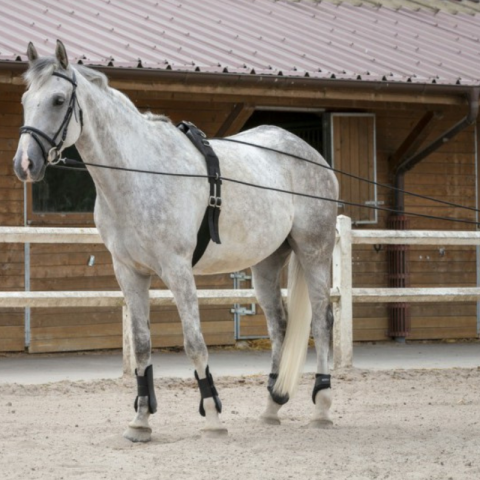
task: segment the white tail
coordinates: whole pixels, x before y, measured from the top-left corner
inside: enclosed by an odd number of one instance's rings
[[[305,362],[310,332],[312,313],[308,290],[304,275],[303,268],[294,253],[292,253],[289,264],[288,279],[288,317],[286,334],[283,346],[278,377],[275,383],[274,392],[280,395],[288,395],[292,397],[296,389]]]

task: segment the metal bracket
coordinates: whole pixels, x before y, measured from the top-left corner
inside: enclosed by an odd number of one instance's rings
[[[250,309],[243,307],[239,306],[241,305],[236,304],[233,306],[235,307],[230,310],[233,314],[245,316],[243,315],[256,315],[256,304],[252,303]]]
[[[235,272],[230,274],[230,279],[231,277],[234,281],[234,289],[236,288],[240,288],[239,282],[248,280],[252,280],[252,276],[248,275],[246,275],[246,273],[242,271],[239,272]]]
[[[234,314],[235,333],[235,337],[237,340],[251,338],[247,337],[241,336],[240,330],[241,316],[251,315],[250,316],[256,315],[256,304],[252,303],[249,308],[244,307],[239,304],[234,304],[230,312]],[[241,289],[241,282],[247,281],[252,279],[252,275],[247,275],[245,272],[241,271],[239,272],[235,272],[230,274],[230,276],[233,280],[233,289]]]

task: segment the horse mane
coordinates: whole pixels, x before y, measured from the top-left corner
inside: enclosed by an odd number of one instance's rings
[[[144,118],[150,121],[155,122],[159,122],[157,121],[171,123],[171,120],[166,116],[162,114],[155,114],[151,112],[147,112],[143,113]]]
[[[86,80],[112,95],[126,107],[133,112],[142,115],[145,120],[153,122],[164,122],[171,123],[170,119],[164,115],[159,114],[155,114],[151,112],[141,113],[130,99],[120,91],[110,87],[107,76],[100,72],[92,69],[80,64],[70,66],[86,79]],[[29,88],[33,82],[41,85],[49,79],[54,72],[63,69],[56,58],[52,56],[39,58],[30,64],[29,69],[24,73],[24,78]]]
[[[39,58],[30,64],[29,68],[23,75],[28,87],[30,87],[34,82],[39,85],[41,85],[47,81],[52,75],[56,71],[64,70],[55,57],[51,56]],[[70,66],[89,81],[104,89],[108,89],[108,78],[102,73],[79,64],[74,66]]]
[[[78,64],[73,67],[76,70],[85,78],[90,82],[98,86],[102,89],[107,90],[109,86],[107,76],[104,74],[80,64]]]

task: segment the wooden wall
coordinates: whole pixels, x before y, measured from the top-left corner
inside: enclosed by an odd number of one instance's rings
[[[406,175],[405,190],[475,208],[475,127],[471,127],[419,164]],[[408,266],[410,274],[411,287],[445,287],[476,286],[476,256],[475,247],[422,247],[410,246]],[[412,330],[410,339],[476,338],[476,304],[463,302],[444,304],[410,304]],[[378,182],[391,184],[392,180],[388,170],[388,158],[393,154],[423,115],[421,111],[377,111],[377,134]],[[388,287],[385,247],[376,253],[372,246],[354,246],[353,287]],[[387,306],[382,304],[370,305],[354,305],[354,340],[387,340],[388,317]],[[474,219],[474,213],[405,195],[405,211],[444,217]],[[410,217],[410,229],[452,230],[474,230],[474,226],[444,221]],[[456,123],[460,118],[459,113],[447,113],[435,126],[424,145],[436,138]],[[392,194],[379,191],[379,199],[389,205],[393,203]],[[387,228],[387,213],[380,213],[378,228]]]
[[[22,183],[17,180],[12,168],[12,161],[17,147],[18,135],[18,130],[22,122],[22,113],[20,105],[20,98],[24,88],[17,86],[0,84],[0,225],[5,226],[23,225],[23,204],[24,191]],[[0,291],[15,291],[24,289],[24,244],[4,244],[0,243]],[[24,309],[0,309],[0,351],[24,351]]]
[[[117,309],[34,309],[31,313],[31,352],[63,351],[121,347],[121,312]],[[113,273],[109,254],[102,245],[31,245],[31,290],[79,290],[118,289]],[[472,206],[475,200],[474,129],[470,128],[419,165],[406,178],[406,189]],[[22,117],[20,97],[24,87],[0,84],[0,225],[24,225],[24,187],[13,174],[11,161],[16,149]],[[412,286],[471,286],[476,284],[475,249],[471,247],[419,248],[411,247],[409,264]],[[166,99],[160,94],[138,90],[126,92],[140,109],[166,114],[175,122],[185,119],[192,121],[209,135],[215,135],[235,107],[234,103],[205,102],[200,95],[189,100]],[[418,305],[412,307],[412,339],[471,338],[476,336],[476,304]],[[377,136],[377,174],[379,182],[390,183],[388,160],[423,115],[422,111],[401,109],[364,110],[376,114]],[[355,246],[354,251],[354,286],[377,287],[388,285],[385,248],[377,252],[370,246]],[[355,305],[354,310],[354,340],[387,340],[387,309],[385,305]],[[0,244],[0,290],[24,290],[24,244]],[[202,309],[202,325],[208,344],[229,344],[234,342],[233,316],[229,307]],[[182,345],[181,326],[175,309],[155,309],[152,313],[152,344],[157,347]],[[0,351],[20,351],[24,349],[24,310],[0,310]],[[436,206],[429,202],[406,198],[406,210],[444,216],[466,216],[457,209]],[[441,229],[472,229],[468,226],[438,221],[411,219],[410,228]],[[244,321],[242,335],[266,335],[265,321],[259,309],[259,314]],[[198,278],[199,288],[232,288],[232,281],[228,275]],[[459,115],[447,111],[431,133],[427,143],[459,120]],[[392,202],[391,193],[379,189],[379,200],[388,205]],[[386,228],[387,213],[379,213],[379,225],[356,228]],[[90,255],[95,255],[95,266],[87,265]],[[341,166],[349,172],[348,162]],[[152,288],[162,287],[158,280]],[[474,219],[470,213],[466,218]]]
[[[93,310],[88,308],[55,309],[31,309],[31,341],[29,349],[30,353],[121,348],[122,342],[121,309],[102,308]],[[30,249],[30,279],[32,291],[51,290],[118,290],[118,284],[114,276],[110,255],[103,245],[53,245],[31,244]],[[0,225],[24,225],[24,186],[14,175],[11,163],[18,143],[18,129],[23,121],[20,98],[25,88],[0,85],[1,112],[0,119]],[[228,104],[219,106],[211,103],[200,102],[180,103],[174,111],[172,102],[156,100],[154,93],[145,98],[144,92],[127,92],[140,109],[169,115],[174,123],[184,119],[195,122],[210,135],[215,134],[234,106]],[[0,244],[0,290],[20,291],[25,288],[24,244]],[[233,316],[230,311],[230,306],[201,308],[202,328],[208,344],[234,344]],[[153,347],[183,346],[182,330],[176,308],[154,308],[151,317],[152,341]],[[2,309],[0,313],[0,351],[23,351],[25,343],[24,323],[25,319],[24,309]],[[232,281],[228,275],[197,278],[198,288],[232,288]],[[41,226],[42,219],[29,219],[29,223]],[[152,283],[152,288],[166,288],[157,280]],[[94,266],[87,266],[91,255],[95,256]],[[82,225],[93,225],[93,218]],[[65,223],[60,219],[59,227]]]
[[[407,187],[413,191],[451,202],[475,208],[476,184],[475,153],[475,128],[471,127],[459,135],[417,166],[407,177]],[[430,287],[439,285],[457,287],[476,286],[476,247],[462,247],[446,246],[442,247],[411,247],[409,264],[412,287]],[[461,303],[412,305],[412,339],[471,338],[476,336],[476,303]],[[439,206],[427,200],[414,201],[410,197],[406,202],[406,209],[423,214],[464,219],[475,221],[475,214],[471,211],[445,206]],[[415,219],[411,221],[412,228],[467,230],[475,230],[474,226],[444,221]],[[440,124],[441,128],[453,125],[452,118],[445,118]]]

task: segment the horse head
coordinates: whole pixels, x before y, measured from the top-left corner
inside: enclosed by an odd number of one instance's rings
[[[74,69],[69,65],[67,54],[63,43],[58,39],[54,57],[39,57],[34,45],[30,42],[27,51],[29,63],[29,68],[24,76],[28,85],[28,89],[21,98],[24,112],[24,126],[20,128],[21,134],[18,147],[13,160],[15,173],[21,181],[32,182],[43,180],[46,167],[49,163],[55,163],[60,157],[62,150],[74,144],[79,138],[82,128],[82,112],[76,96],[76,78]]]

